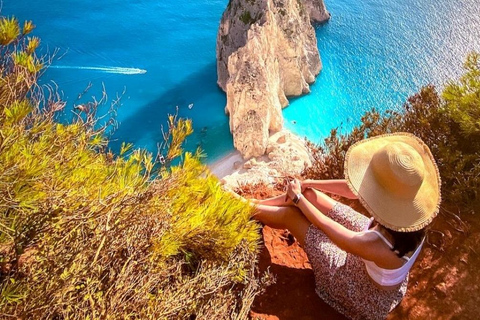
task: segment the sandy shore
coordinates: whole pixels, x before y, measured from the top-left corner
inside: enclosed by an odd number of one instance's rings
[[[230,153],[209,165],[208,166],[212,173],[220,179],[224,178],[225,176],[230,175],[241,170],[245,161],[241,155],[239,151],[234,151]]]

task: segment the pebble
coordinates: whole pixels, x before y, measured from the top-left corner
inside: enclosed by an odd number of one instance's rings
[[[435,286],[435,290],[439,295],[439,297],[444,298],[447,296],[447,287],[445,283],[443,281]]]

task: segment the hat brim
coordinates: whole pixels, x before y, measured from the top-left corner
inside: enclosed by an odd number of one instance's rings
[[[345,176],[348,184],[353,193],[357,196],[363,205],[378,222],[388,228],[396,231],[407,232],[419,230],[429,224],[437,214],[441,200],[440,191],[441,182],[437,166],[429,149],[420,139],[410,133],[395,133],[375,137],[363,140],[353,145],[347,152],[345,163]],[[409,143],[422,157],[425,167],[425,174],[424,179],[417,193],[409,198],[401,198],[393,195],[378,183],[371,167],[371,160],[376,151],[388,144],[396,142]]]

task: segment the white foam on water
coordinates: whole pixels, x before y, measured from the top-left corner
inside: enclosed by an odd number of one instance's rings
[[[106,67],[84,66],[60,66],[54,65],[49,67],[49,68],[60,69],[68,69],[87,70],[98,71],[108,73],[122,74],[129,75],[140,74],[144,74],[148,71],[144,69],[135,68],[121,67]]]

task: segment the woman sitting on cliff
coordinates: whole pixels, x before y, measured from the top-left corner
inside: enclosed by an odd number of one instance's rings
[[[437,214],[440,201],[440,176],[431,152],[421,140],[408,133],[400,133],[381,136],[364,140],[352,146],[346,155],[345,168],[346,180],[306,180],[302,182],[295,180],[288,184],[286,195],[256,202],[257,209],[254,219],[274,228],[288,229],[303,246],[311,263],[315,277],[317,294],[326,302],[341,313],[352,319],[383,319],[401,300],[406,292],[409,271],[420,251],[424,241],[424,229]],[[351,199],[358,199],[373,217],[371,219],[336,201],[318,190],[339,195]]]

